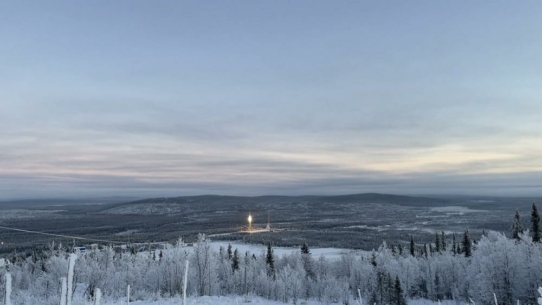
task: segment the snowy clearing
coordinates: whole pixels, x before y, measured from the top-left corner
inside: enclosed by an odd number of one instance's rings
[[[225,296],[221,297],[217,296],[203,296],[205,297],[187,298],[187,305],[240,305],[244,304],[257,305],[276,305],[293,304],[291,303],[284,303],[282,302],[264,299],[260,297],[250,297],[246,299],[241,296]],[[163,299],[151,301],[135,301],[129,303],[135,305],[177,305],[182,304],[182,298],[170,298],[166,299]],[[424,299],[419,299],[415,300],[409,300],[407,305],[438,305],[439,303]],[[306,305],[323,305],[324,303],[312,300],[308,301],[302,300],[297,304]],[[465,304],[456,301],[441,301],[440,305],[452,305]],[[116,305],[123,304],[121,300],[118,302],[106,302],[102,305]],[[340,303],[331,303],[328,305],[344,305]],[[367,304],[365,300],[363,304]]]
[[[249,252],[256,255],[260,254],[265,253],[266,249],[266,245],[246,244],[238,242],[218,241],[212,241],[211,246],[215,251],[219,251],[220,247],[227,249],[230,243],[233,249],[238,249],[242,253]],[[344,255],[351,252],[361,253],[366,251],[358,251],[350,249],[332,248],[313,248],[310,250],[313,257],[317,258],[323,256],[331,260],[338,260]],[[296,252],[300,252],[300,248],[280,247],[273,247],[274,254],[280,257],[284,255],[289,255]]]
[[[457,206],[448,206],[444,207],[434,207],[430,209],[430,210],[434,212],[438,212],[450,214],[457,214],[461,215],[467,213],[487,212],[484,210],[477,210],[471,209],[467,207]]]

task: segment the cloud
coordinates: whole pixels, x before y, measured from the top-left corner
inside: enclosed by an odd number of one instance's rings
[[[540,27],[540,18],[532,8],[511,6],[494,4],[495,14],[488,15],[486,6],[457,6],[458,14],[450,14],[441,6],[428,5],[410,10],[378,4],[317,5],[271,6],[256,4],[240,7],[224,6],[221,14],[204,14],[206,4],[158,6],[134,3],[129,10],[85,5],[85,18],[79,19],[81,7],[67,6],[62,8],[45,6],[38,10],[27,10],[10,3],[20,14],[0,17],[1,40],[6,47],[0,50],[0,152],[1,197],[16,197],[136,194],[154,195],[183,193],[272,194],[344,193],[370,191],[402,193],[494,193],[518,195],[540,192],[532,183],[542,169],[542,134],[540,78],[542,43],[532,30]],[[401,21],[383,25],[382,20]]]

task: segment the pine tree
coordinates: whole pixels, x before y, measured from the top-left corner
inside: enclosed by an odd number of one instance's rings
[[[407,304],[405,299],[403,295],[403,290],[401,286],[400,280],[399,280],[398,276],[396,276],[394,288],[394,304],[397,305],[405,305]]]
[[[441,250],[441,246],[440,237],[438,233],[439,232],[435,232],[435,250],[436,252],[440,252]]]
[[[228,244],[227,253],[228,259],[231,260],[232,258],[232,248],[231,244]]]
[[[521,237],[520,237],[523,232],[524,232],[522,224],[520,219],[520,215],[518,210],[517,209],[514,217],[514,221],[512,227],[512,238],[517,239],[515,240],[520,241]]]
[[[464,237],[462,242],[463,250],[465,257],[470,257],[472,254],[472,243],[470,238],[468,229],[467,229],[464,234]]]
[[[452,237],[452,253],[455,254],[453,255],[458,254],[457,249],[456,237],[455,232]]]
[[[271,246],[271,243],[268,243],[267,250],[266,258],[267,274],[268,277],[273,277],[271,278],[275,279],[275,270],[274,263],[273,250]]]
[[[232,272],[234,273],[239,270],[240,267],[239,254],[237,249],[236,248],[233,255],[232,264]]]
[[[404,252],[403,246],[400,244],[398,246],[399,255],[400,255],[402,256]]]
[[[533,202],[532,208],[531,219],[531,230],[532,238],[533,242],[540,242],[541,240],[540,225],[540,218],[536,204]]]
[[[370,263],[374,266],[372,267],[376,267],[377,266],[376,255],[375,251],[373,249],[372,255],[370,261]]]
[[[442,251],[446,251],[447,247],[447,245],[444,231],[442,231],[441,234],[441,249]]]
[[[317,278],[316,277],[312,267],[312,261],[309,248],[307,243],[305,242],[304,242],[301,247],[301,253],[303,264],[304,269],[307,277],[313,279]]]
[[[310,251],[307,243],[305,242],[304,241],[300,249],[301,250],[301,254],[310,254]]]
[[[415,256],[415,245],[412,234],[410,237],[410,252],[411,256]]]

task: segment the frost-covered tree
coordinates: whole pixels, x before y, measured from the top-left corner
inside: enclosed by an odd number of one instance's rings
[[[267,248],[266,258],[265,263],[266,261],[267,276],[271,278],[275,279],[275,263],[272,246],[271,247],[271,243],[268,243]]]
[[[540,222],[540,218],[538,210],[536,205],[533,201],[532,207],[531,218],[531,232],[533,240],[533,242],[539,242],[541,241]]]
[[[232,273],[234,273],[240,269],[240,261],[239,254],[237,249],[235,249],[233,256],[231,270],[232,268]]]
[[[462,243],[462,251],[465,257],[470,257],[472,254],[472,244],[469,233],[469,229],[465,230]]]
[[[415,256],[415,245],[414,240],[412,235],[410,235],[410,254],[411,256]]]
[[[516,210],[512,227],[512,238],[516,239],[518,241],[520,240],[520,236],[524,233],[524,230],[521,222],[520,215],[518,210]]]
[[[307,243],[305,242],[304,241],[300,248],[301,254],[310,254],[310,251]]]
[[[233,253],[232,251],[232,247],[230,243],[228,245],[227,251],[228,259],[231,260],[232,258]]]
[[[403,290],[401,286],[401,283],[398,276],[396,276],[394,286],[393,297],[392,301],[391,299],[393,305],[406,305],[407,303],[405,299],[403,294]]]
[[[451,248],[453,255],[458,254],[457,249],[457,245],[455,232],[452,237],[452,250]]]
[[[195,273],[196,279],[198,286],[198,291],[199,295],[210,294],[210,288],[212,279],[211,276],[212,275],[211,264],[212,255],[209,241],[204,234],[199,234],[197,241],[194,245],[193,259],[195,268]]]
[[[438,232],[435,232],[435,251],[440,253],[441,249],[441,244],[440,237]]]

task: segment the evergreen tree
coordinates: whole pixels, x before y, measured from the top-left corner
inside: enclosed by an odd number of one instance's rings
[[[275,270],[274,263],[273,250],[271,246],[271,243],[268,243],[267,250],[266,258],[267,274],[268,277],[273,277],[271,278],[275,279]]]
[[[395,305],[405,305],[407,304],[405,299],[403,295],[403,291],[400,281],[397,275],[396,277],[394,287],[394,300],[392,301],[396,301],[392,303]]]
[[[531,231],[533,242],[540,242],[541,240],[540,225],[540,217],[537,208],[536,204],[533,202],[532,208],[531,219]]]
[[[303,264],[304,269],[307,277],[313,279],[317,278],[316,277],[312,267],[312,261],[309,248],[307,243],[305,242],[304,242],[301,247],[301,253]]]
[[[446,251],[447,247],[447,245],[444,231],[442,231],[441,234],[441,249],[442,251]]]
[[[512,227],[512,238],[516,239],[518,242],[520,239],[520,237],[523,232],[524,232],[522,224],[520,219],[520,215],[518,210],[517,209],[514,217],[514,221]]]
[[[415,256],[415,245],[412,234],[410,237],[410,252],[411,256]]]
[[[457,251],[457,245],[455,232],[452,237],[452,252],[454,255],[459,253]]]
[[[402,256],[404,252],[403,246],[400,244],[398,246],[399,255],[400,255]]]
[[[440,237],[438,233],[439,232],[435,232],[435,250],[436,252],[440,252],[441,250],[441,246]]]
[[[234,273],[240,269],[240,267],[239,254],[237,249],[236,248],[233,254],[232,267],[232,272]]]
[[[377,266],[376,255],[375,251],[373,249],[372,256],[370,262],[373,266],[374,267],[376,267]]]
[[[305,242],[304,241],[300,249],[301,250],[301,254],[310,254],[310,251],[307,243]]]
[[[232,258],[233,253],[232,252],[232,248],[231,244],[228,244],[227,253],[228,259],[231,260]]]
[[[470,238],[468,229],[467,229],[464,234],[464,237],[462,242],[463,252],[465,256],[466,257],[470,257],[472,254],[472,243]]]

